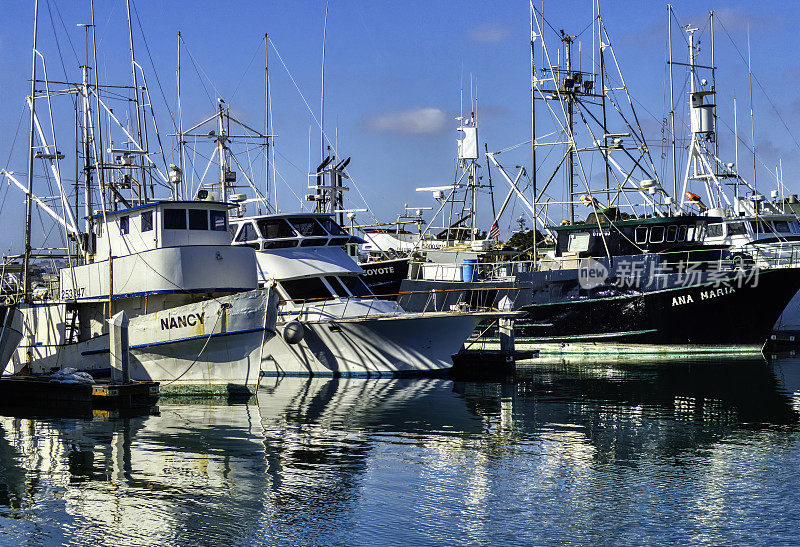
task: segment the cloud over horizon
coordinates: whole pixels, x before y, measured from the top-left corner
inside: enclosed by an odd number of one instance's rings
[[[432,107],[423,107],[403,110],[395,110],[369,116],[366,121],[366,127],[373,131],[391,131],[414,135],[438,133],[445,129],[448,117],[446,113],[440,109]]]
[[[486,23],[481,25],[474,27],[469,30],[469,37],[473,42],[484,43],[496,43],[501,41],[509,35],[509,30],[496,23]]]

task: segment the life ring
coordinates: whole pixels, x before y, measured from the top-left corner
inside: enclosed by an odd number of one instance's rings
[[[587,194],[581,196],[580,201],[581,202],[585,204],[586,206],[597,205],[599,203],[597,199]]]

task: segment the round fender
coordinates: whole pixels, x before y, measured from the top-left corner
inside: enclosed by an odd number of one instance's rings
[[[302,341],[304,337],[304,332],[303,325],[298,321],[291,321],[284,327],[283,332],[283,337],[286,342],[290,344],[296,344]]]

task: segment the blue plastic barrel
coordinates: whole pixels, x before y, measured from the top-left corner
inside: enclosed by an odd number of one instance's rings
[[[463,259],[462,266],[462,281],[467,282],[478,281],[478,267],[477,269],[478,259]]]

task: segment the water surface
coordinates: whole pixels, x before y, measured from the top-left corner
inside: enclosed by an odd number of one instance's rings
[[[539,359],[520,367],[514,383],[454,382],[440,379],[396,380],[269,378],[250,401],[161,398],[157,414],[115,419],[0,417],[0,544],[183,545],[260,544],[294,545],[433,544],[677,543],[797,543],[800,515],[795,504],[800,478],[800,360],[608,361],[585,357],[577,360]]]

